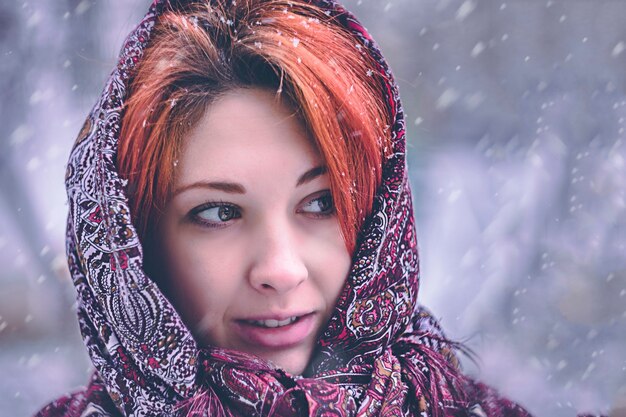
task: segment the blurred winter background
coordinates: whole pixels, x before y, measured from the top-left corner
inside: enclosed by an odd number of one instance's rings
[[[351,0],[344,3],[359,16],[377,40],[393,68],[403,96],[408,123],[411,178],[414,189],[422,265],[421,299],[440,319],[451,337],[465,341],[480,357],[479,368],[466,360],[466,369],[518,401],[539,416],[567,417],[584,410],[608,412],[611,407],[626,407],[626,160],[626,0]],[[74,292],[67,274],[64,255],[65,195],[63,184],[64,166],[71,144],[113,66],[123,38],[144,13],[148,0],[1,0],[0,15],[0,416],[27,416],[52,399],[85,383],[91,369],[79,335],[73,311]]]

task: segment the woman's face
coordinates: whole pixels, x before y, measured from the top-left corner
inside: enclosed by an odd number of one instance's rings
[[[230,92],[211,105],[198,124],[184,140],[184,146],[177,165],[177,177],[160,226],[160,241],[166,266],[167,290],[178,310],[201,344],[234,349],[258,355],[294,374],[302,374],[311,356],[317,339],[330,316],[349,271],[351,259],[343,240],[331,197],[329,179],[323,161],[291,109],[277,102],[273,92],[260,89],[239,89]]]

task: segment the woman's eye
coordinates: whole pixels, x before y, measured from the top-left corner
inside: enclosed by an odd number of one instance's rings
[[[319,216],[327,216],[333,214],[335,209],[334,202],[332,196],[330,192],[327,191],[307,201],[302,207],[299,211],[305,213],[307,213]]]
[[[221,224],[242,217],[239,209],[235,206],[227,204],[217,204],[213,205],[205,206],[200,207],[192,212],[193,217],[200,223],[219,226]]]

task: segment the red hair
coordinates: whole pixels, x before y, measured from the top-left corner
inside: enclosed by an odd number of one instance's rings
[[[129,181],[128,190],[131,212],[140,237],[150,236],[169,197],[175,174],[175,162],[183,144],[183,138],[215,99],[229,90],[256,86],[272,88],[297,111],[326,164],[340,227],[349,252],[353,254],[358,232],[372,209],[373,199],[382,177],[382,160],[391,150],[389,132],[390,116],[384,102],[383,79],[361,41],[317,7],[302,1],[268,0],[207,1],[201,5],[183,10],[167,11],[159,17],[149,45],[136,69],[122,123],[117,159],[120,175]]]

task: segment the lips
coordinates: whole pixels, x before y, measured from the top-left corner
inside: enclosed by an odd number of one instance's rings
[[[308,313],[304,314],[284,315],[269,318],[264,318],[258,317],[246,319],[241,319],[233,321],[233,330],[244,342],[261,347],[270,348],[287,348],[295,346],[303,342],[309,338],[315,330],[315,313]]]
[[[299,316],[293,316],[283,320],[270,319],[264,320],[249,320],[246,322],[257,326],[271,328],[282,327],[293,323],[298,320]]]

